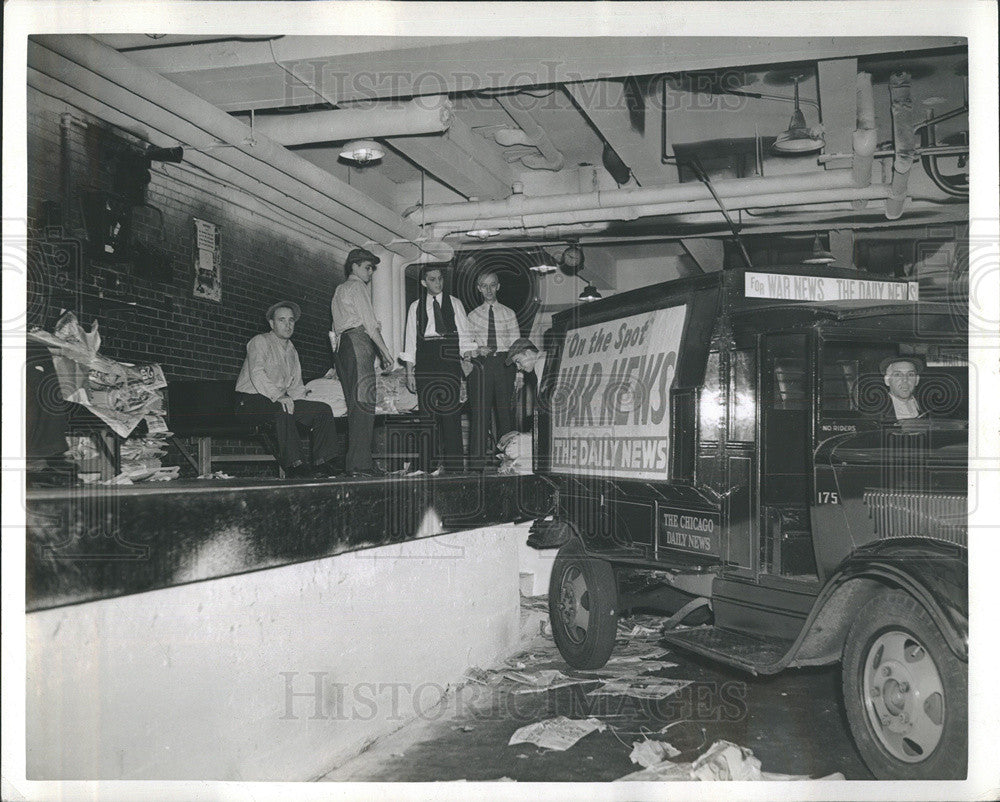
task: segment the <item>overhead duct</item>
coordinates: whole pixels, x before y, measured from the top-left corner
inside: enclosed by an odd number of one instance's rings
[[[404,103],[381,103],[365,109],[351,108],[276,115],[257,115],[253,121],[254,130],[286,146],[312,143],[383,137],[420,135],[445,132],[449,127],[453,116],[452,105],[446,96],[427,96]]]
[[[528,111],[519,107],[506,96],[497,96],[498,103],[503,107],[540,152],[541,155],[531,154],[519,157],[523,164],[532,169],[558,171],[564,166],[565,158],[561,151],[554,145],[546,131],[542,128]]]
[[[893,162],[892,193],[886,204],[885,212],[887,219],[895,220],[901,216],[906,199],[909,175],[916,158],[916,137],[914,126],[910,79],[911,75],[905,71],[891,74],[889,82],[895,154]]]
[[[414,211],[413,216],[419,223],[432,223],[516,217],[528,215],[643,206],[695,201],[713,201],[712,195],[703,183],[690,182],[656,187],[619,189],[596,192],[545,196],[514,195],[502,201],[442,204],[428,206]],[[772,177],[737,179],[712,182],[721,199],[729,199],[757,195],[804,192],[813,190],[855,189],[852,173],[844,170],[798,173]]]
[[[628,221],[642,218],[718,211],[719,207],[714,199],[697,200],[586,209],[563,212],[528,214],[498,218],[476,218],[435,224],[435,229],[466,229],[474,227],[504,230],[616,220]],[[766,193],[733,197],[725,200],[729,209],[761,209],[834,203],[884,199],[890,195],[890,185],[875,185],[864,188],[849,187],[791,192]]]
[[[857,76],[857,118],[856,129],[853,134],[853,154],[852,169],[855,186],[861,187],[868,186],[871,182],[875,151],[877,144],[877,134],[875,122],[874,101],[871,74],[861,71]],[[854,201],[854,208],[861,209],[867,203],[861,199]]]
[[[31,86],[130,131],[138,132],[154,145],[169,146],[179,143],[195,149],[214,142],[233,146],[213,149],[210,154],[185,151],[185,159],[205,168],[210,173],[321,227],[350,244],[389,243],[388,249],[414,259],[422,248],[430,247],[419,228],[367,196],[262,135],[249,144],[250,131],[242,122],[88,36],[32,36],[28,43],[28,81]]]

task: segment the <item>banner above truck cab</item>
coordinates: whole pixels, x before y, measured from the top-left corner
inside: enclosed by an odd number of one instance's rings
[[[645,479],[667,479],[670,455],[670,393],[677,369],[679,349],[688,309],[687,305],[678,305],[567,331],[560,366],[550,400],[551,432],[551,470],[558,472],[609,477]]]
[[[828,302],[841,301],[915,302],[919,300],[919,287],[916,281],[898,281],[827,276],[783,273],[746,271],[744,275],[744,297],[796,301]]]

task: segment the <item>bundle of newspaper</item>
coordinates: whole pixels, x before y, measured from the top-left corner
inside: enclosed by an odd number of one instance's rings
[[[29,339],[49,346],[60,385],[61,394],[65,400],[81,404],[102,420],[120,437],[128,437],[142,419],[146,419],[150,434],[165,433],[163,388],[168,385],[158,364],[136,365],[115,361],[98,353],[101,341],[96,319],[89,332],[84,330],[73,312],[65,312],[51,333],[37,328],[27,334]]]

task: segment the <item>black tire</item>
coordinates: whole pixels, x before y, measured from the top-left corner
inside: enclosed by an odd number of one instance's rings
[[[864,761],[877,779],[965,779],[967,772],[967,664],[954,655],[924,607],[905,591],[885,589],[861,607],[847,637],[843,655],[842,676],[845,707],[853,738]]]
[[[607,560],[586,556],[579,541],[575,539],[560,548],[554,561],[550,580],[548,601],[551,626],[555,642],[562,656],[571,667],[579,669],[595,669],[605,665],[614,648],[618,621],[618,591],[613,567]]]

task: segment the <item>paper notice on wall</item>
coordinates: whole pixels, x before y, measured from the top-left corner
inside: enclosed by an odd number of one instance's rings
[[[214,251],[216,246],[215,240],[217,228],[214,224],[194,218],[194,222],[196,231],[196,248],[200,250]]]
[[[193,293],[195,297],[221,302],[221,256],[219,227],[214,224],[194,218],[196,246],[194,266],[195,275]]]

